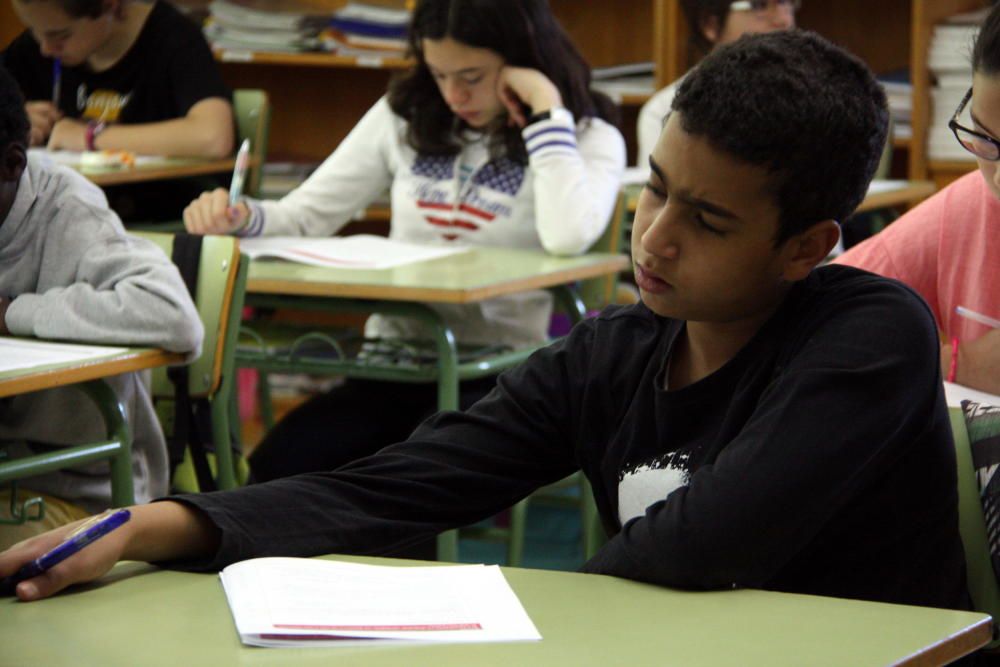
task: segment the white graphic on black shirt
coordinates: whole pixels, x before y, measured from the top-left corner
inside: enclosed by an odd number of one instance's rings
[[[619,475],[618,496],[618,509],[619,521],[623,526],[632,519],[644,515],[646,510],[651,504],[663,500],[673,491],[688,484],[691,472],[689,465],[690,454],[686,452],[672,452],[660,455],[649,461],[624,467]]]

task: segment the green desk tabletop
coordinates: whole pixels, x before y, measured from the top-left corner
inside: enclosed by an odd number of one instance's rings
[[[248,292],[308,296],[324,296],[446,303],[466,303],[527,290],[545,288],[616,273],[628,267],[628,259],[625,255],[592,253],[573,257],[556,257],[537,251],[502,248],[475,248],[457,255],[380,270],[337,269],[312,266],[279,260],[256,260],[251,262],[247,288]]]
[[[562,572],[505,568],[505,575],[544,639],[539,642],[489,644],[282,649],[251,648],[240,644],[218,576],[158,570],[144,563],[122,563],[101,582],[40,602],[24,604],[9,598],[0,599],[0,664],[57,667],[61,665],[151,666],[223,665],[393,665],[446,667],[451,665],[584,666],[833,665],[941,664],[987,642],[990,630],[989,617],[982,614],[747,590],[699,593],[677,591],[609,577]],[[385,563],[384,559],[350,559]]]

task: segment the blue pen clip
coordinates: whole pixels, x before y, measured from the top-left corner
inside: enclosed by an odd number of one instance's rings
[[[118,528],[130,519],[130,510],[121,509],[106,515],[100,515],[82,525],[60,544],[41,556],[25,564],[14,574],[0,580],[0,596],[13,595],[17,584],[25,580],[38,576],[79,551],[91,543]]]

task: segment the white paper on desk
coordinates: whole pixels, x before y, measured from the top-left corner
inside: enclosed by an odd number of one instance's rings
[[[306,264],[335,268],[382,269],[439,258],[467,251],[468,248],[459,247],[424,245],[397,241],[375,235],[355,235],[344,237],[318,238],[288,237],[259,237],[240,240],[240,250],[252,258],[273,257]]]
[[[25,369],[53,364],[80,362],[127,352],[126,348],[81,345],[32,340],[9,337],[0,337],[0,372]]]
[[[944,384],[947,405],[950,407],[961,407],[961,401],[966,400],[970,400],[982,405],[986,405],[1000,407],[1000,396],[968,387],[960,384],[952,383],[946,381]]]
[[[885,179],[878,179],[871,181],[867,192],[868,196],[901,189],[907,187],[909,182],[905,180]]]
[[[60,150],[51,150],[40,147],[34,147],[28,149],[29,155],[35,155],[52,163],[76,169],[82,167],[83,156],[83,152],[78,151]],[[134,165],[139,166],[158,163],[166,160],[165,156],[147,155],[134,155]]]
[[[497,566],[467,565],[415,567],[380,566],[324,560],[292,558],[259,558],[237,563],[224,569],[220,575],[240,638],[245,644],[261,646],[337,646],[371,644],[373,640],[453,643],[538,640],[540,636]]]

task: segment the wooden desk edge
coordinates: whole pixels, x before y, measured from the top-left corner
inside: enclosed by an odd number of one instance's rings
[[[992,638],[992,619],[987,616],[966,629],[943,639],[902,660],[895,664],[910,667],[929,667],[947,664],[971,653],[989,643]]]
[[[0,397],[12,396],[60,386],[65,386],[96,379],[183,362],[183,355],[156,349],[145,349],[136,351],[108,359],[92,359],[68,368],[56,368],[34,372],[26,371],[25,375],[7,379],[0,378]]]
[[[936,190],[935,184],[930,181],[913,181],[903,188],[867,195],[854,213],[859,213],[902,204],[915,204],[932,195]]]
[[[90,172],[80,171],[82,175],[96,185],[101,187],[150,181],[192,177],[209,174],[222,173],[232,170],[235,163],[235,158],[229,157],[215,160],[195,161],[189,164],[166,164],[147,167],[141,166],[114,170]],[[249,166],[257,166],[257,158],[252,158]]]
[[[554,272],[467,289],[456,289],[355,284],[330,282],[322,283],[276,279],[249,279],[247,285],[247,294],[272,294],[296,296],[354,298],[381,300],[463,304],[477,302],[494,297],[567,284],[586,279],[607,276],[629,268],[629,258],[622,255],[617,257],[610,257],[601,263],[558,270]]]

